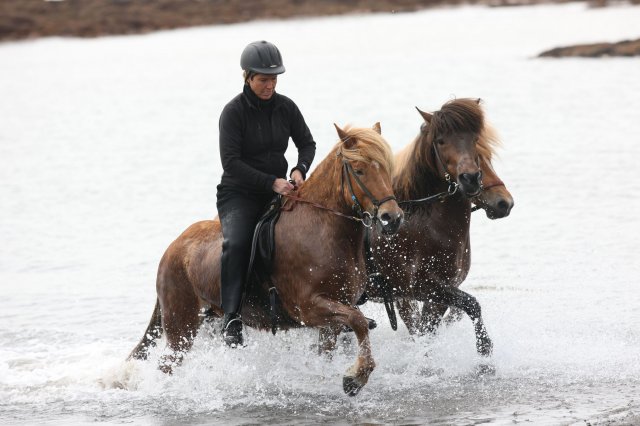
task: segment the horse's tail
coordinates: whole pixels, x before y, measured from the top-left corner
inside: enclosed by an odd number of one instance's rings
[[[157,299],[153,313],[148,326],[142,338],[136,347],[131,352],[127,358],[127,360],[134,359],[143,360],[147,359],[149,350],[151,347],[155,347],[156,343],[155,341],[162,336],[163,330],[161,320],[161,311],[158,299]]]

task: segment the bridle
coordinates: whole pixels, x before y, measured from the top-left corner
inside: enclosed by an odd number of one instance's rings
[[[396,198],[393,194],[378,200],[363,183],[355,172],[350,162],[346,160],[343,160],[341,190],[344,195],[345,179],[351,195],[350,197],[353,203],[351,207],[362,220],[363,225],[368,228],[370,228],[377,217],[378,211],[381,205]],[[348,176],[352,176],[358,186],[374,206],[374,211],[371,213],[365,210],[355,194],[351,180]]]
[[[418,204],[427,204],[439,201],[443,201],[447,198],[453,196],[457,191],[459,187],[459,184],[453,180],[451,176],[447,171],[446,167],[440,156],[435,139],[432,143],[433,151],[436,162],[436,168],[443,171],[443,177],[447,185],[447,190],[431,196],[426,197],[421,199],[401,201],[397,203],[402,206],[410,206]],[[481,194],[485,190],[495,186],[504,185],[501,181],[485,186],[482,182],[482,172],[480,169],[480,175],[479,179],[480,183],[480,189],[477,195],[472,198],[474,198]],[[475,164],[479,165],[480,161],[479,154]],[[472,211],[479,209],[481,207],[473,206]]]
[[[355,216],[345,214],[339,211],[291,194],[282,195],[286,198],[308,204],[320,209],[325,210],[339,216],[362,223],[364,227],[371,228],[377,219],[378,210],[382,204],[388,201],[396,200],[395,196],[391,195],[378,200],[359,178],[348,160],[343,160],[341,176],[341,191],[344,199],[345,185],[345,180],[350,192],[350,198],[353,203],[351,207],[356,214]],[[358,186],[374,206],[374,211],[371,213],[363,208],[362,204],[356,195],[351,181],[350,176],[352,176]]]

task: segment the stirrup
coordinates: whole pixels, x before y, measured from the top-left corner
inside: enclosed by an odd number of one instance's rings
[[[222,336],[224,341],[226,345],[232,348],[243,347],[244,345],[244,341],[242,332],[243,324],[240,316],[236,316],[231,319],[225,324],[222,332]]]

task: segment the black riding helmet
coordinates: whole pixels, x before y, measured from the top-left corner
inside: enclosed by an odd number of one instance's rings
[[[285,67],[284,67],[281,55],[277,47],[271,43],[263,40],[253,42],[246,46],[241,56],[241,65],[242,69],[248,72],[260,74],[266,74],[270,75],[281,74],[285,72]]]

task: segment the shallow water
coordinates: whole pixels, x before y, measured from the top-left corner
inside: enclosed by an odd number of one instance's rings
[[[514,424],[637,423],[640,349],[638,273],[639,183],[634,177],[639,149],[640,59],[533,59],[538,52],[558,45],[637,38],[640,8],[624,6],[595,10],[571,4],[562,6],[442,9],[413,13],[264,22],[88,40],[49,39],[0,45],[0,423],[5,424],[278,424]],[[155,300],[155,269],[166,246],[190,223],[215,215],[215,188],[221,173],[217,150],[217,121],[221,107],[242,88],[237,56],[247,42],[263,38],[275,42],[283,52],[288,71],[279,79],[279,91],[297,100],[318,143],[317,159],[326,155],[336,139],[332,123],[366,125],[381,121],[385,138],[398,150],[418,132],[420,118],[412,107],[433,111],[452,96],[484,98],[487,115],[505,141],[495,166],[517,202],[510,217],[493,222],[476,212],[472,222],[473,266],[463,288],[479,299],[494,346],[494,376],[478,376],[472,324],[467,319],[443,328],[436,336],[411,338],[404,327],[393,333],[380,305],[367,305],[364,312],[380,323],[371,336],[377,368],[357,398],[344,396],[340,377],[354,359],[354,344],[344,343],[332,360],[314,355],[315,333],[309,329],[271,335],[249,330],[248,347],[238,352],[223,348],[218,337],[203,329],[183,366],[170,378],[157,371],[155,362],[123,362],[146,328]],[[165,349],[160,345],[150,358],[157,359]]]

